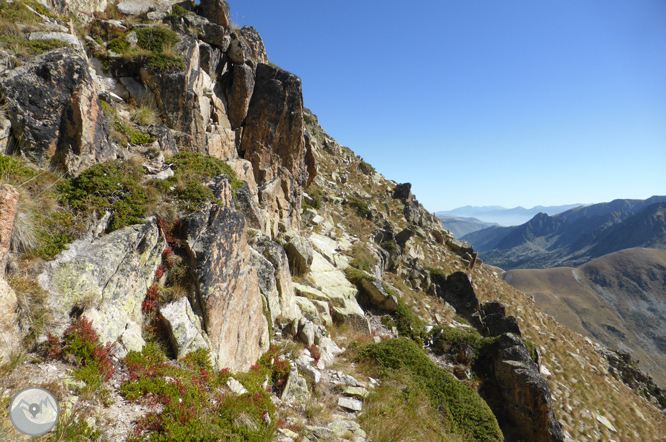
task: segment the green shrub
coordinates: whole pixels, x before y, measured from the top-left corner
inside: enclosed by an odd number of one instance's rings
[[[374,167],[368,163],[364,162],[366,161],[360,161],[362,162],[358,165],[363,174],[368,175],[373,174],[376,172]]]
[[[202,178],[210,178],[222,175],[226,175],[230,177],[233,191],[243,186],[243,181],[237,179],[236,175],[232,168],[223,161],[213,157],[191,152],[181,152],[171,157],[170,162],[174,171],[174,176],[170,179],[175,180],[181,179],[186,180],[196,178],[199,180]]]
[[[173,46],[180,41],[176,33],[164,27],[157,26],[155,27],[144,28],[136,30],[138,41],[137,45],[142,48],[150,51],[156,54],[161,54],[164,46],[167,45]]]
[[[277,419],[273,416],[270,423],[263,418],[273,415],[275,410],[269,393],[261,387],[266,378],[283,382],[290,369],[287,361],[278,361],[274,347],[269,350],[248,373],[240,373],[233,376],[247,388],[248,393],[240,396],[224,393],[218,388],[231,377],[229,370],[214,371],[208,351],[198,350],[189,354],[177,365],[168,362],[157,344],[148,342],[141,353],[131,351],[124,360],[129,372],[129,380],[120,387],[121,394],[130,401],[146,398],[151,398],[162,405],[162,411],[147,416],[140,420],[129,440],[172,441],[212,441],[223,440],[246,441],[271,441],[275,432]]]
[[[523,338],[523,342],[524,341],[531,359],[536,363],[538,362],[538,352],[536,344],[530,340],[526,338]]]
[[[128,125],[120,123],[116,123],[116,128],[126,134],[131,144],[142,145],[150,143],[154,141],[152,137],[137,130]]]
[[[363,271],[350,266],[346,268],[345,267],[344,272],[348,280],[352,283],[356,285],[360,284],[362,280],[366,279],[374,281],[376,278],[368,274]]]
[[[138,224],[143,222],[142,218],[146,215],[148,205],[154,202],[154,197],[149,193],[147,188],[140,184],[143,174],[140,167],[129,163],[118,161],[113,161],[94,165],[76,178],[67,181],[57,187],[62,202],[81,212],[102,214],[108,210],[114,212],[108,230],[113,231],[132,224]]]
[[[370,219],[372,218],[372,214],[366,202],[358,198],[354,197],[350,197],[348,200],[348,204],[356,209],[357,215],[361,217],[361,218]]]
[[[107,47],[110,50],[119,54],[123,54],[130,49],[130,43],[127,42],[124,37],[113,38],[108,44]]]
[[[414,379],[424,390],[434,405],[447,417],[450,430],[462,436],[465,441],[493,442],[504,440],[497,421],[489,407],[473,389],[460,382],[452,375],[432,362],[419,346],[411,340],[402,338],[388,340],[378,344],[369,344],[360,349],[357,357],[358,361],[368,361],[373,363],[379,368],[380,372],[389,373],[403,369],[408,370]]]
[[[433,339],[433,350],[438,353],[448,353],[464,345],[470,346],[477,352],[483,339],[481,335],[473,329],[467,330],[462,330],[450,327],[435,327],[431,332]]]
[[[399,299],[398,307],[392,313],[396,327],[400,336],[406,337],[415,341],[420,345],[422,345],[424,336],[426,338],[425,328],[423,322],[409,307],[405,305],[402,299]]]
[[[312,198],[313,202],[309,203],[303,200],[302,207],[303,210],[310,208],[312,208],[316,210],[320,210],[322,206],[322,201],[324,196],[321,188],[314,184],[306,189],[306,193]]]

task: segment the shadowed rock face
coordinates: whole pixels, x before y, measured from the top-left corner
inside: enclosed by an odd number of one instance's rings
[[[564,437],[561,427],[554,414],[551,402],[551,392],[547,382],[540,374],[537,366],[531,359],[524,341],[513,334],[507,333],[498,338],[484,353],[477,364],[488,372],[489,378],[494,381],[491,385],[484,387],[487,400],[493,409],[504,432],[507,440],[524,440],[532,442],[564,442]]]
[[[290,228],[299,228],[300,220],[302,187],[309,178],[305,161],[306,152],[303,121],[303,101],[300,79],[294,75],[276,67],[260,63],[256,71],[255,84],[248,110],[240,150],[241,156],[252,163],[255,179],[259,187],[267,187],[261,204],[277,215],[279,219],[286,219]]]
[[[256,270],[251,261],[251,250],[246,240],[245,221],[243,215],[231,209],[212,204],[200,211],[185,217],[184,224],[187,234],[187,245],[192,267],[196,276],[197,296],[194,305],[194,311],[200,310],[203,314],[206,331],[210,340],[216,364],[219,368],[228,368],[234,371],[247,371],[268,348],[269,344],[268,323],[263,311],[264,307],[261,294]]]
[[[8,148],[9,153],[20,152],[41,166],[59,166],[72,175],[76,175],[97,162],[115,159],[115,151],[107,141],[97,92],[86,61],[81,54],[69,48],[62,48],[37,56],[19,68],[10,71],[0,79],[0,91],[7,104],[9,118],[12,124],[12,139]]]
[[[433,284],[435,288],[436,294],[453,306],[460,315],[469,321],[472,321],[472,315],[480,310],[480,305],[471,283],[467,275],[463,272],[456,272],[446,277],[436,275],[433,279]]]

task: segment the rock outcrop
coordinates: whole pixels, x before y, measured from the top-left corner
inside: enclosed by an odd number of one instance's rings
[[[96,88],[84,55],[70,48],[61,48],[35,57],[25,64],[4,74],[0,79],[0,90],[7,105],[7,113],[11,122],[12,134],[7,151],[11,153],[21,153],[43,167],[50,166],[60,168],[74,176],[95,163],[114,159],[117,153],[108,142]]]
[[[101,237],[95,237],[91,232],[84,238],[73,243],[53,261],[48,263],[44,271],[38,278],[38,282],[49,295],[49,305],[54,315],[54,327],[51,333],[58,334],[63,332],[71,316],[82,314],[90,320],[98,335],[101,342],[115,342],[124,332],[128,324],[134,322],[141,325],[143,319],[141,305],[148,288],[152,283],[165,243],[159,232],[156,221],[152,219],[144,224],[129,226]]]
[[[255,84],[248,110],[239,151],[243,157],[252,163],[256,183],[259,187],[259,199],[261,206],[268,211],[267,228],[275,237],[279,220],[285,220],[288,229],[298,229],[300,225],[302,186],[307,182],[308,176],[305,160],[306,151],[304,137],[303,114],[303,102],[300,78],[276,67],[260,63],[256,71]]]
[[[220,368],[228,368],[234,371],[246,371],[269,347],[269,329],[256,270],[251,259],[251,249],[247,242],[244,216],[230,208],[209,204],[203,211],[193,213],[184,219],[190,265],[196,276],[196,298],[193,304],[194,312],[202,314],[216,365]]]
[[[17,320],[18,299],[14,291],[4,279],[5,267],[10,245],[14,221],[18,205],[18,192],[13,186],[3,185],[0,189],[0,366],[10,361],[12,354],[20,350],[20,332]]]
[[[476,363],[479,369],[486,372],[494,382],[483,392],[492,408],[505,435],[510,440],[528,440],[532,442],[564,442],[564,436],[560,425],[553,413],[550,388],[546,380],[540,375],[538,367],[532,360],[523,340],[513,334],[507,333],[500,336],[485,352]]]

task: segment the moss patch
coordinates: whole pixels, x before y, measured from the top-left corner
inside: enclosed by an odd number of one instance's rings
[[[462,436],[464,440],[489,442],[494,441],[504,441],[503,436],[496,419],[487,405],[473,389],[458,381],[447,371],[438,367],[428,358],[420,347],[411,340],[403,338],[398,338],[385,341],[378,344],[369,344],[359,350],[358,360],[372,362],[378,367],[380,372],[392,372],[396,370],[405,369],[409,371],[418,385],[422,388],[433,403],[448,419],[450,428],[453,432]]]

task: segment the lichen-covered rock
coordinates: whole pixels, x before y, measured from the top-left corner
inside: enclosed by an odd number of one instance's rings
[[[294,288],[290,272],[287,254],[282,246],[270,240],[268,237],[263,236],[254,243],[253,247],[263,255],[271,264],[274,270],[274,275],[278,294],[278,298],[276,303],[279,309],[279,315],[289,320],[298,319],[299,313],[295,300],[295,295]]]
[[[515,335],[508,333],[499,337],[484,353],[477,364],[487,370],[496,391],[489,394],[493,399],[489,403],[504,431],[515,436],[515,440],[527,440],[537,442],[564,442],[564,437],[561,427],[554,414],[551,399],[551,392],[547,381],[541,375],[537,366],[532,360],[523,340]]]
[[[17,320],[16,311],[18,304],[16,294],[3,277],[0,276],[0,366],[9,362],[12,355],[20,350],[20,341],[21,343],[19,328]]]
[[[114,159],[117,154],[107,139],[97,91],[84,54],[69,48],[62,48],[36,56],[23,65],[4,74],[0,79],[0,90],[7,105],[7,112],[13,128],[8,152],[20,152],[41,166],[59,166],[74,176],[95,163]]]
[[[281,310],[279,302],[279,295],[276,284],[275,273],[274,275],[275,270],[272,264],[260,253],[255,250],[251,250],[252,262],[256,270],[258,279],[259,287],[265,303],[270,313],[271,321],[274,322],[277,317],[281,314]]]
[[[208,204],[202,211],[191,214],[183,220],[187,237],[186,245],[190,259],[190,265],[196,276],[196,289],[199,306],[193,306],[196,312],[199,308],[203,314],[205,328],[209,338],[216,365],[220,368],[228,368],[234,371],[247,371],[268,348],[269,344],[268,322],[264,314],[264,308],[256,270],[251,261],[251,250],[247,242],[244,216],[230,208],[212,204]]]
[[[287,233],[285,236],[286,242],[284,248],[288,256],[291,274],[297,276],[303,275],[308,272],[312,264],[314,257],[314,251],[312,245],[308,239],[301,237],[297,232],[293,231]]]
[[[145,343],[145,341],[142,336],[141,326],[135,322],[132,321],[127,324],[124,331],[120,336],[114,347],[114,354],[119,358],[123,358],[131,351],[141,352]]]
[[[185,297],[160,308],[160,313],[169,331],[169,335],[171,342],[179,360],[183,358],[190,352],[200,349],[210,350],[210,346],[205,337],[200,322],[200,318],[195,315],[187,298]]]
[[[306,152],[304,138],[303,111],[303,99],[300,79],[293,74],[260,62],[256,70],[254,89],[248,110],[239,151],[240,155],[252,163],[256,182],[260,188],[272,182],[278,182],[273,192],[265,192],[265,198],[260,201],[264,207],[273,207],[273,212],[286,222],[288,228],[298,229],[300,225],[302,186],[306,183],[308,175],[305,159]]]
[[[293,367],[288,376],[281,398],[286,404],[296,407],[304,409],[310,399],[311,395],[308,386],[307,380],[299,374],[297,369]]]
[[[233,67],[231,83],[228,93],[228,117],[233,129],[240,127],[245,119],[247,115],[251,97],[254,89],[254,73],[251,67],[243,64],[237,64]]]
[[[53,0],[51,3],[58,12],[69,12],[85,16],[90,16],[97,12],[101,12],[107,9],[109,1],[105,0]]]
[[[200,50],[196,39],[185,35],[174,49],[185,59],[186,66],[184,70],[158,71],[141,70],[141,80],[154,93],[158,106],[166,118],[167,126],[191,136],[182,138],[183,145],[190,150],[225,160],[236,157],[235,135],[231,129],[226,113],[224,98],[217,95],[211,78],[200,65]]]
[[[247,183],[244,183],[242,187],[236,190],[235,195],[235,205],[236,209],[245,215],[248,227],[253,228],[265,233],[270,233],[265,230],[265,224],[263,212],[256,203]]]
[[[202,10],[203,16],[207,18],[211,21],[219,25],[226,27],[230,26],[230,8],[228,3],[224,0],[201,0],[200,5]]]
[[[44,271],[38,278],[38,282],[49,294],[49,305],[54,314],[55,324],[54,334],[62,333],[69,320],[70,313],[80,310],[92,323],[102,343],[115,342],[125,331],[127,324],[133,322],[142,323],[141,304],[154,278],[154,273],[160,261],[160,256],[165,246],[154,218],[143,225],[132,225],[98,238],[89,233],[85,238],[74,242],[53,261],[48,263]]]
[[[390,294],[385,291],[381,282],[376,280],[372,280],[364,277],[360,282],[360,288],[372,305],[377,308],[388,311],[393,311],[398,308],[399,302],[397,296]]]

